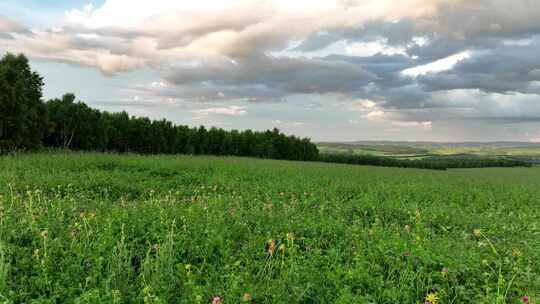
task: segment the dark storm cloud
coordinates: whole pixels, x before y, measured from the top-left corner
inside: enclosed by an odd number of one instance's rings
[[[376,95],[372,95],[371,98],[383,101],[382,106],[386,108],[401,109],[415,109],[426,108],[429,104],[431,95],[425,92],[415,84],[411,84],[403,86],[391,88],[383,90],[378,90]]]
[[[430,73],[418,77],[419,82],[429,91],[463,89],[479,89],[488,92],[495,92],[499,93],[512,92],[520,92],[527,93],[531,92],[531,82],[536,81],[540,81],[540,61],[538,61],[538,55],[540,52],[540,45],[538,36],[533,37],[530,41],[522,42],[526,45],[515,45],[516,42],[508,41],[505,46],[503,41],[499,46],[474,53],[468,58],[460,62],[451,70],[438,73]]]
[[[201,62],[194,66],[178,66],[167,73],[166,79],[173,84],[180,85],[203,83],[219,86],[235,86],[249,91],[255,88],[275,90],[277,94],[284,95],[306,93],[310,94],[339,93],[348,94],[365,86],[369,83],[377,79],[377,75],[366,70],[359,65],[351,64],[343,60],[334,60],[276,57],[265,55],[258,55],[245,58],[227,59],[210,62]]]
[[[277,100],[290,94],[317,94],[338,93],[346,96],[367,97],[378,99],[383,99],[386,94],[394,100],[401,96],[403,100],[413,100],[418,101],[420,94],[422,102],[428,97],[422,92],[407,88],[414,84],[414,80],[401,74],[402,70],[415,66],[416,62],[408,57],[401,55],[385,55],[380,54],[370,57],[362,57],[334,55],[309,59],[301,58],[276,57],[263,55],[232,60],[226,59],[210,62],[202,62],[189,66],[179,66],[168,71],[166,79],[176,87],[163,89],[161,94],[178,97],[189,92],[189,97],[193,98],[197,94],[213,99],[227,99],[244,97],[255,100]]]
[[[402,86],[411,84],[414,80],[401,74],[401,71],[411,68],[419,64],[418,61],[406,56],[398,54],[392,55],[379,54],[367,57],[335,55],[324,57],[324,60],[347,62],[348,64],[355,65],[362,68],[376,76],[376,78],[372,82],[383,88],[401,87]]]
[[[336,42],[343,40],[350,42],[366,42],[382,38],[386,39],[387,43],[391,45],[400,45],[404,46],[410,43],[415,34],[415,26],[412,20],[403,19],[395,22],[389,22],[378,20],[369,22],[362,26],[349,28],[337,28],[326,31],[314,33],[306,38],[295,50],[305,52],[311,52],[323,49]]]
[[[241,86],[235,85],[222,85],[203,83],[190,83],[188,84],[170,84],[164,87],[149,85],[151,86],[137,86],[132,89],[134,93],[143,96],[146,94],[152,97],[169,98],[180,102],[184,101],[197,102],[224,101],[233,100],[241,100],[253,102],[270,102],[281,101],[285,94],[281,91],[261,85],[245,85]]]

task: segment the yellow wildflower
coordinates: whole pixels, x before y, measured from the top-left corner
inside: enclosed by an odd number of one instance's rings
[[[249,293],[245,293],[242,298],[242,301],[245,302],[250,302],[252,301],[252,297]]]
[[[267,242],[266,248],[267,252],[271,255],[275,252],[276,246],[276,241],[272,239]]]
[[[426,295],[425,300],[427,302],[431,304],[437,304],[439,299],[436,293],[430,293]]]
[[[291,242],[295,240],[295,234],[293,233],[287,233],[286,236],[287,240]]]

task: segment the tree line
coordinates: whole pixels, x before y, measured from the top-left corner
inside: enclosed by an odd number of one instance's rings
[[[333,153],[329,154],[321,154],[319,158],[320,162],[336,163],[360,165],[407,168],[413,168],[437,170],[445,170],[448,168],[444,164],[436,161],[418,160],[407,160],[371,155],[361,155],[346,153]]]
[[[287,136],[276,129],[263,132],[255,132],[250,130],[242,131],[233,130],[229,131],[213,127],[208,129],[203,126],[196,128],[174,124],[164,119],[160,120],[152,120],[146,117],[131,117],[125,112],[114,113],[104,112],[91,108],[81,102],[75,102],[74,94],[66,94],[60,99],[54,99],[45,103],[50,122],[54,125],[52,129],[44,138],[45,145],[49,147],[64,148],[75,150],[94,151],[134,152],[144,154],[194,154],[244,156],[291,160],[316,160],[318,156],[317,147],[306,138],[302,139],[294,136]]]
[[[0,61],[0,153],[14,151],[31,151],[43,148],[55,148],[85,151],[152,154],[183,154],[240,156],[290,160],[313,161],[380,166],[444,170],[448,168],[508,167],[531,165],[523,161],[499,159],[483,159],[405,160],[377,156],[342,154],[319,154],[317,146],[308,139],[285,135],[276,129],[259,132],[250,130],[240,131],[235,130],[229,131],[217,128],[193,127],[178,125],[166,120],[152,120],[146,117],[134,117],[125,112],[112,113],[91,108],[86,104],[77,100],[74,94],[66,94],[62,97],[43,102],[42,98],[43,78],[37,73],[31,70],[28,60],[24,55],[7,54]]]
[[[335,153],[331,154],[320,154],[319,161],[323,162],[361,165],[380,166],[389,167],[412,168],[438,170],[443,170],[461,168],[478,168],[501,167],[532,167],[532,164],[526,161],[512,159],[502,158],[465,157],[461,158],[448,158],[442,157],[436,158],[414,159],[400,159],[388,157],[368,155],[359,155],[347,153]]]
[[[66,93],[63,97],[42,102],[43,78],[31,70],[28,60],[25,56],[8,54],[0,60],[0,152],[34,150],[44,147],[88,151],[131,152],[145,154],[197,154],[243,156],[291,160],[317,160],[319,155],[317,147],[309,139],[285,135],[276,129],[260,132],[250,130],[242,131],[233,130],[229,131],[217,128],[193,127],[178,125],[166,120],[152,120],[146,117],[134,117],[125,112],[113,113],[94,109],[82,102],[77,102],[75,95]]]

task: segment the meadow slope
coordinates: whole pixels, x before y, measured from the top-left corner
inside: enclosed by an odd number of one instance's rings
[[[59,153],[0,156],[0,303],[210,303],[215,295],[224,303],[425,303],[519,303],[528,295],[530,303],[538,303],[540,285],[540,168],[505,168],[434,171],[217,157],[153,156]]]

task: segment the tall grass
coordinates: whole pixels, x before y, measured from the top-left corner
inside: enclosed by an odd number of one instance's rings
[[[114,155],[61,153],[9,156],[0,159],[0,303],[211,303],[214,297],[223,303],[423,303],[429,300],[439,303],[520,303],[523,296],[528,296],[530,303],[536,303],[540,289],[540,170],[536,168],[500,168],[435,171],[215,157]]]

